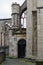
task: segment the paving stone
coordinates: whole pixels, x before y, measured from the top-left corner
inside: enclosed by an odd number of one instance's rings
[[[0,65],[35,65],[35,63],[27,62],[26,63],[25,59],[6,59],[6,61],[5,61]]]

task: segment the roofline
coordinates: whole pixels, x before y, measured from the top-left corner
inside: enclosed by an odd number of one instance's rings
[[[23,4],[21,5],[20,10],[20,14],[21,16],[23,12],[27,10],[27,0],[25,0]]]
[[[11,18],[7,18],[3,19],[0,19],[0,21],[5,20],[11,20]]]

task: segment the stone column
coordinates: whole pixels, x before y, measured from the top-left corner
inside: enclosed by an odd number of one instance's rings
[[[4,34],[2,32],[2,46],[4,46]]]
[[[27,58],[35,58],[36,55],[37,53],[37,49],[36,48],[37,46],[36,45],[37,45],[37,38],[36,35],[37,35],[37,31],[36,31],[37,30],[36,28],[37,28],[37,9],[36,8],[37,7],[37,0],[27,0],[27,46],[26,49],[27,49],[27,53],[26,53]],[[34,55],[32,54],[34,49]],[[32,48],[33,46],[34,48]],[[35,22],[34,22],[35,21]],[[35,29],[36,29],[36,30]]]
[[[27,43],[26,48],[26,58],[31,58],[32,56],[32,41],[33,29],[32,31],[33,27],[32,22],[33,24],[32,19],[32,13],[33,5],[33,1],[31,0],[27,0],[27,22],[26,27],[27,25],[27,30],[26,31],[27,35],[25,36],[27,36],[26,40],[27,38],[27,42],[26,45]]]
[[[12,57],[17,57],[17,35],[12,36],[12,30],[10,30],[9,33],[9,56]]]
[[[43,9],[42,8],[43,7],[43,0],[37,0],[37,7],[39,8],[37,9],[37,59],[39,59],[40,60],[43,59]],[[42,60],[43,61],[43,60]]]
[[[43,59],[43,9],[38,9],[37,12],[37,18],[38,16],[37,21],[37,59],[40,59],[38,60]]]
[[[36,10],[37,4],[37,0],[33,0],[33,10]]]

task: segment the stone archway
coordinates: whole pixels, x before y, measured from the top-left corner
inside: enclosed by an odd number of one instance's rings
[[[18,58],[24,58],[25,57],[26,49],[26,40],[22,39],[21,38],[18,42]]]

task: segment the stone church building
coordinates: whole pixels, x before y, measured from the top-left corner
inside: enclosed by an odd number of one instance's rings
[[[12,8],[12,11],[11,18],[5,19],[0,19],[0,30],[1,28],[0,33],[0,43],[1,41],[0,45],[1,47],[1,45],[6,47],[9,46],[9,55],[10,57],[23,58],[39,59],[43,59],[43,0],[25,0],[23,4],[20,6],[20,5],[16,3],[12,3],[11,10]]]

